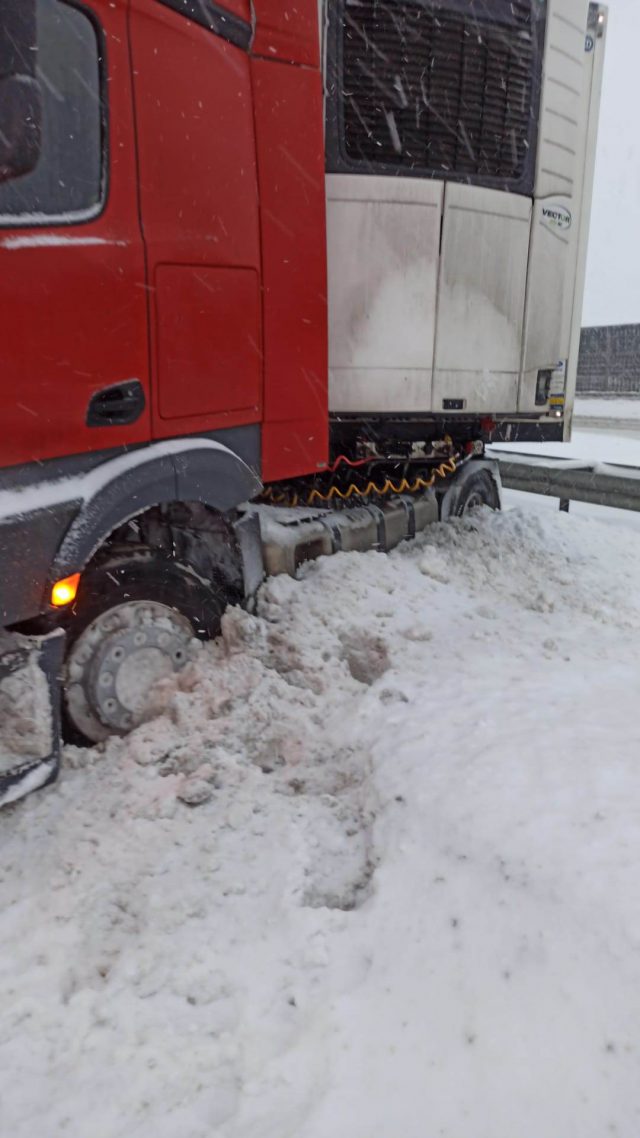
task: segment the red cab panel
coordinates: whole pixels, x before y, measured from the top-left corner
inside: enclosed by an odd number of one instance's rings
[[[153,381],[153,435],[157,438],[259,421],[261,411],[261,320],[256,300],[260,277],[260,243],[253,107],[249,59],[246,53],[156,0],[132,0],[130,19],[139,162],[141,218],[147,257],[151,321],[151,358]]]
[[[220,5],[221,9],[230,13],[244,20],[248,23],[251,23],[251,9],[250,0],[224,0]]]
[[[156,270],[155,293],[157,312],[159,387],[159,414],[164,419],[177,419],[206,414],[214,415],[251,408],[257,418],[261,393],[262,367],[259,277],[255,270],[191,266],[160,265]]]
[[[143,392],[148,388],[148,355],[144,258],[138,215],[134,129],[125,0],[94,0],[91,9],[51,3],[39,28],[39,66],[48,81],[43,84],[44,116],[42,153],[34,174],[0,185],[0,337],[2,360],[0,386],[0,464],[10,465],[144,441],[150,436],[149,411],[139,404],[133,421],[89,426],[87,420],[92,399],[115,384],[137,380]]]
[[[264,479],[273,480],[310,472],[326,463],[328,428],[328,385],[325,175],[322,80],[319,72],[254,58],[253,73],[262,224],[264,303],[265,387],[263,446]]]
[[[287,4],[280,0],[254,0],[256,16],[256,31],[253,47],[254,54],[318,69],[320,65],[319,48],[319,11],[318,0],[296,0],[296,4]]]

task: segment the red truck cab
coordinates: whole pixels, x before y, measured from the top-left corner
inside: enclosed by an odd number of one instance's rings
[[[306,472],[326,462],[328,427],[323,113],[316,0],[297,4],[295,21],[273,0],[257,3],[255,29],[248,0],[90,0],[37,0],[38,58],[43,121],[41,157],[32,173],[0,185],[0,310],[2,314],[1,468],[98,453],[188,434],[242,438],[241,453],[267,481]]]
[[[31,752],[25,743],[30,711],[15,724],[16,684],[41,669],[56,689],[66,640],[64,717],[71,737],[95,740],[132,724],[123,672],[99,699],[100,684],[85,688],[98,655],[130,660],[134,641],[153,670],[183,666],[189,636],[215,634],[226,602],[253,592],[262,576],[259,524],[236,510],[266,482],[311,473],[327,465],[328,446],[326,247],[322,81],[317,0],[297,0],[295,21],[277,0],[7,0],[0,14],[0,369],[0,629],[5,629],[0,656],[0,801],[9,801],[53,777],[58,765],[58,699],[53,692],[51,724],[44,717]],[[53,626],[67,635],[41,640]],[[46,705],[36,683],[35,709]],[[99,621],[115,611],[107,633]]]

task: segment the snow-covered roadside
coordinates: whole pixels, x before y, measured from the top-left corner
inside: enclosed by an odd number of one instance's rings
[[[62,783],[4,813],[0,904],[0,1133],[15,1138],[331,1138],[538,1138],[542,1135],[637,1138],[640,1124],[640,726],[637,716],[640,534],[553,513],[513,511],[433,528],[416,543],[392,554],[340,555],[305,568],[301,581],[274,579],[262,591],[258,616],[229,613],[223,643],[206,650],[163,716],[105,751],[69,751]],[[176,798],[210,791],[209,801],[192,808]]]
[[[532,443],[500,444],[491,449],[497,451],[512,451],[534,455],[545,455],[566,459],[572,458],[621,465],[640,467],[640,419],[635,430],[629,416],[636,402],[613,398],[607,401],[612,408],[616,408],[616,416],[626,417],[628,426],[623,433],[613,430],[585,429],[583,425],[574,430],[571,443]],[[590,517],[608,526],[623,526],[640,530],[640,513],[598,506],[588,503],[572,502],[571,513],[578,517]],[[506,491],[504,503],[508,506],[552,510],[558,510],[558,500],[514,491]],[[587,404],[606,401],[581,399],[576,404],[576,413],[580,405],[580,416]],[[581,422],[585,424],[586,418],[582,417]],[[640,399],[637,405],[640,410]]]
[[[575,417],[579,419],[604,419],[628,420],[635,428],[640,428],[640,398],[624,398],[613,394],[607,397],[595,397],[581,396],[576,398],[574,412]]]

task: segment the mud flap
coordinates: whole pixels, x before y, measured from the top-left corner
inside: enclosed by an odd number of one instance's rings
[[[0,807],[9,804],[54,781],[58,775],[60,758],[60,675],[65,638],[61,630],[47,636],[29,637],[18,634],[0,632]]]

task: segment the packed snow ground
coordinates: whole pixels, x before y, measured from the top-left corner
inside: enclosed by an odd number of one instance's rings
[[[0,902],[0,1132],[4,1138],[435,1138],[637,1137],[640,1132],[640,727],[638,712],[640,612],[640,532],[541,510],[511,511],[438,526],[393,554],[342,554],[305,567],[299,580],[273,579],[261,591],[257,615],[229,611],[221,643],[207,647],[175,692],[165,690],[166,712],[130,737],[89,752],[69,748],[60,784],[4,811]]]

